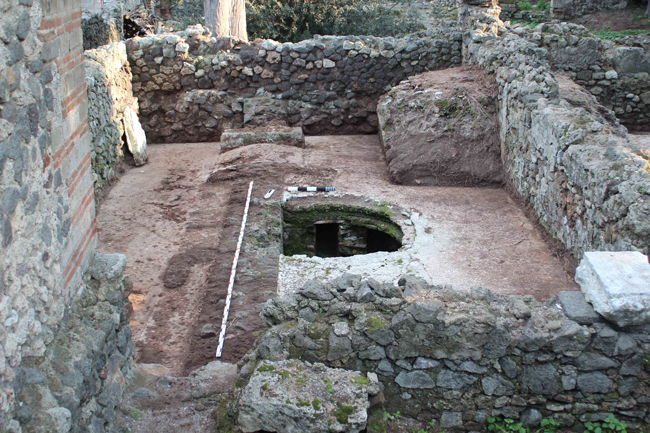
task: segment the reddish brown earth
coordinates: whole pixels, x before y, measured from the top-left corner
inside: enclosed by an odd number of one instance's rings
[[[385,201],[427,216],[434,239],[421,261],[436,283],[460,287],[478,286],[509,294],[531,294],[540,300],[556,295],[558,291],[576,289],[575,284],[565,270],[558,250],[547,244],[538,227],[504,189],[401,186],[390,183],[378,136],[308,137],[305,149],[269,144],[257,144],[219,154],[219,143],[151,145],[149,149],[150,162],[145,166],[128,170],[107,195],[98,214],[100,251],[125,253],[128,259],[127,272],[132,278],[134,311],[131,321],[138,362],[164,364],[176,377],[216,359],[217,335],[201,336],[201,328],[209,323],[219,332],[230,270],[240,226],[249,180],[255,181],[244,246],[239,262],[222,361],[237,362],[252,346],[262,327],[258,314],[261,304],[276,294],[280,230],[272,234],[271,226],[280,224],[281,210],[277,203],[287,185],[336,185],[338,194],[353,194]],[[270,189],[278,190],[268,203],[262,196]]]

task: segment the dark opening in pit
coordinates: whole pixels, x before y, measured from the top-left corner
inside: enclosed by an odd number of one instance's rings
[[[322,257],[335,257],[339,255],[339,242],[338,238],[339,234],[339,225],[336,223],[327,223],[323,224],[315,224],[315,255]]]
[[[289,256],[298,254],[323,257],[344,257],[383,251],[388,252],[397,251],[402,245],[403,234],[398,224],[392,221],[393,211],[381,206],[359,206],[346,204],[320,203],[299,204],[290,202],[285,204],[283,215],[283,253]]]

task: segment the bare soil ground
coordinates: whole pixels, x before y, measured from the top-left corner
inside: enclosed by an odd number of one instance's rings
[[[100,251],[125,253],[129,259],[127,270],[134,283],[132,328],[139,362],[164,364],[177,377],[213,360],[217,344],[216,334],[202,338],[201,327],[212,323],[218,334],[229,275],[249,180],[256,180],[247,230],[256,233],[269,217],[279,218],[279,208],[274,208],[274,217],[264,205],[263,196],[269,189],[276,189],[276,200],[287,185],[324,183],[336,186],[338,192],[356,194],[390,202],[425,215],[431,223],[435,239],[423,262],[437,284],[449,284],[456,287],[480,286],[504,293],[531,294],[541,300],[576,287],[554,250],[544,242],[544,234],[503,189],[397,186],[390,183],[379,139],[375,136],[338,136],[334,137],[308,137],[306,149],[268,144],[253,145],[219,155],[218,143],[151,145],[149,165],[127,171],[109,193],[98,214]],[[262,325],[258,315],[260,305],[275,294],[277,279],[277,257],[247,247],[241,255],[222,362],[236,362],[251,348]]]
[[[583,25],[591,31],[611,31],[634,30],[645,30],[650,32],[650,16],[644,15],[647,3],[642,4],[641,1],[630,0],[627,7],[621,10],[605,10],[575,18],[568,21]]]

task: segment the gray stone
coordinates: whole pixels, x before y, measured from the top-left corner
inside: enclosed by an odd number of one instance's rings
[[[361,303],[371,303],[375,301],[377,297],[374,292],[366,282],[363,282],[360,287],[357,293],[357,301]]]
[[[406,370],[410,370],[409,371],[413,369],[413,367],[411,363],[405,359],[400,359],[395,362],[399,367],[400,367]]]
[[[443,304],[439,301],[427,301],[419,300],[414,302],[407,308],[407,312],[410,313],[415,320],[422,323],[435,323],[437,318],[438,313]]]
[[[53,422],[55,431],[51,433],[68,433],[72,426],[72,417],[71,412],[67,408],[59,407],[54,407],[56,408],[47,409],[46,412],[51,418]]]
[[[586,252],[576,272],[576,280],[580,285],[585,297],[593,306],[595,311],[621,327],[640,325],[650,322],[650,266],[647,255],[634,251],[624,252]]]
[[[496,374],[491,376],[483,378],[481,381],[482,387],[484,391],[487,395],[498,395],[496,396],[512,395],[514,391],[514,387],[513,383],[507,380],[501,376]]]
[[[542,413],[538,410],[534,408],[528,408],[522,412],[520,416],[520,421],[524,427],[534,427],[539,426],[543,418]]]
[[[501,325],[497,325],[490,334],[488,343],[486,345],[484,351],[484,356],[488,358],[497,358],[501,357],[505,355],[510,342],[510,336],[508,330]]]
[[[285,357],[284,352],[281,341],[278,337],[266,335],[264,335],[261,340],[257,348],[257,352],[259,356],[263,359],[274,360],[280,360]]]
[[[450,428],[459,426],[463,426],[462,417],[462,412],[456,412],[444,411],[440,419],[440,426],[443,428]]]
[[[577,387],[581,392],[588,393],[605,393],[609,392],[613,384],[613,382],[604,374],[600,372],[593,372],[584,374],[578,376],[577,381]]]
[[[350,332],[349,326],[347,322],[335,322],[333,326],[333,330],[334,334],[340,337],[347,336]]]
[[[260,431],[279,432],[316,432],[332,431],[359,432],[365,429],[369,404],[367,387],[360,372],[330,368],[318,363],[311,366],[296,360],[272,363],[266,362],[261,363],[244,389],[238,403],[238,413],[237,424],[242,431],[247,433]],[[346,410],[340,410],[344,405]]]
[[[482,374],[486,372],[487,372],[487,367],[482,366],[472,361],[464,361],[458,366],[458,370],[465,371],[471,373]]]
[[[154,398],[156,397],[156,393],[146,388],[141,387],[141,388],[136,389],[133,393],[134,398],[144,399]]]
[[[382,375],[385,376],[393,375],[394,374],[394,370],[392,366],[390,361],[388,359],[384,359],[380,361],[376,370],[377,373]]]
[[[332,361],[339,360],[346,357],[350,355],[353,351],[350,338],[346,337],[340,337],[333,333],[329,333],[329,346],[327,356],[327,361]]]
[[[102,254],[96,253],[94,256],[93,261],[88,271],[92,277],[98,280],[113,281],[117,279],[121,279],[126,265],[126,256],[122,254]]]
[[[499,359],[499,364],[503,372],[508,378],[513,379],[516,377],[519,371],[519,368],[516,363],[511,358],[507,357],[503,357]]]
[[[591,352],[587,352],[582,354],[572,362],[581,370],[587,371],[594,370],[601,370],[609,368],[615,368],[619,367],[620,363],[616,361],[603,356],[596,353]]]
[[[272,127],[256,128],[252,130],[230,129],[224,131],[221,136],[221,147],[222,151],[228,150],[256,143],[273,143],[301,147],[305,147],[305,141],[302,129],[301,127],[286,127],[274,126]]]
[[[316,320],[316,316],[312,309],[308,307],[306,307],[299,310],[299,317],[311,323],[315,321]]]
[[[619,73],[634,73],[643,72],[650,73],[650,56],[644,54],[643,48],[637,47],[620,47],[613,50],[612,60],[615,70]]]
[[[306,298],[321,301],[328,301],[333,299],[334,295],[330,292],[328,288],[321,284],[316,281],[311,280],[307,282],[301,289],[299,289],[298,293]]]
[[[576,388],[577,380],[577,376],[575,375],[566,375],[561,377],[562,386],[565,391],[573,390]]]
[[[558,293],[558,300],[567,316],[572,320],[583,325],[590,325],[602,320],[601,316],[595,312],[592,306],[586,301],[583,293],[579,291],[564,291]]]
[[[437,367],[440,363],[439,361],[429,358],[423,357],[417,357],[413,365],[414,370],[415,369],[426,369],[433,368]]]
[[[453,389],[463,389],[467,388],[479,379],[464,373],[457,373],[450,370],[445,369],[440,372],[437,376],[437,386],[442,388]]]
[[[9,53],[9,58],[7,61],[7,66],[12,66],[23,58],[25,54],[23,46],[20,42],[14,40],[10,43],[8,47]]]
[[[409,372],[405,371],[401,371],[395,379],[396,383],[402,387],[407,388],[418,389],[433,388],[436,386],[433,380],[430,376],[423,372],[418,370]]]
[[[210,396],[219,393],[229,392],[233,387],[238,375],[238,370],[237,365],[218,361],[214,361],[190,373],[186,380],[187,387],[191,398],[201,398]]]
[[[641,361],[643,360],[643,356],[640,354],[632,357],[626,361],[622,364],[619,370],[619,374],[625,376],[638,376],[641,371]]]
[[[294,335],[294,339],[293,342],[296,347],[303,348],[309,350],[317,350],[321,348],[321,345],[317,343],[303,332],[302,330],[298,330]]]
[[[615,354],[625,356],[634,353],[637,347],[637,342],[630,336],[626,334],[621,334],[616,344],[615,350]]]
[[[384,283],[377,286],[373,288],[375,293],[379,296],[386,298],[403,298],[403,294],[401,288],[397,287],[390,283]]]
[[[523,393],[545,395],[553,395],[557,394],[559,387],[557,381],[557,370],[549,363],[535,366],[525,366],[520,376],[520,382]]]
[[[216,330],[214,325],[210,323],[211,324],[205,324],[201,327],[200,332],[200,337],[203,338],[207,338],[216,337],[217,335],[217,330]]]
[[[385,349],[381,346],[376,346],[370,349],[359,351],[357,355],[359,359],[379,360],[385,358],[386,354]]]
[[[591,334],[588,329],[572,321],[567,320],[562,323],[562,328],[552,337],[551,344],[554,352],[575,356],[584,350],[591,341]]]
[[[631,394],[636,391],[640,384],[639,380],[635,377],[628,377],[619,382],[618,393],[622,396],[627,396]]]
[[[16,28],[16,35],[19,40],[22,41],[26,39],[29,33],[31,26],[30,16],[28,11],[24,10],[18,20]]]

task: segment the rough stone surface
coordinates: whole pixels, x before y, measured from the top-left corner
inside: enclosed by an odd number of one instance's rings
[[[482,410],[490,415],[525,420],[531,425],[556,413],[571,414],[575,404],[589,405],[577,415],[598,413],[599,408],[592,401],[603,401],[617,386],[628,395],[637,396],[650,389],[639,380],[645,373],[642,347],[647,347],[648,331],[644,326],[628,333],[618,332],[601,322],[583,326],[569,319],[553,300],[542,303],[533,300],[476,289],[467,292],[433,286],[408,275],[397,280],[405,288],[417,285],[417,290],[408,289],[409,296],[358,301],[357,292],[379,285],[374,279],[360,280],[339,292],[340,278],[325,282],[310,281],[304,288],[267,302],[260,315],[269,328],[259,341],[275,340],[279,352],[304,361],[322,362],[332,367],[374,372],[380,380],[387,410],[422,419],[438,419],[457,408],[462,408],[462,414]],[[486,417],[467,416],[460,431],[485,431]],[[308,307],[316,313],[313,321],[293,320],[301,309]],[[269,358],[261,344],[248,358],[248,363]],[[511,309],[515,300],[525,302],[530,316],[522,318],[520,309]],[[634,422],[622,409],[611,409],[619,419]],[[649,400],[630,404],[639,411],[647,410]],[[304,336],[310,336],[309,348],[304,342]],[[427,405],[437,401],[445,404]],[[435,306],[426,310],[421,306]]]
[[[92,158],[93,180],[95,189],[98,193],[104,185],[117,178],[120,164],[124,158],[123,139],[125,132],[125,122],[133,124],[133,114],[138,112],[138,102],[133,94],[131,69],[128,62],[125,42],[117,42],[94,49],[85,51],[86,82],[89,105],[89,126],[92,137]],[[138,152],[138,161],[142,162],[142,155]],[[130,119],[126,119],[127,110],[130,114]],[[138,143],[138,139],[130,141]]]
[[[131,107],[126,107],[124,110],[124,115],[123,120],[127,145],[129,150],[133,156],[136,167],[143,165],[147,162],[147,156],[146,152],[147,144],[147,139],[140,123],[137,115]]]
[[[440,29],[426,37],[403,39],[350,36],[325,36],[299,42],[281,44],[268,40],[257,40],[248,45],[239,45],[233,50],[235,42],[229,38],[211,38],[206,29],[194,27],[174,34],[174,43],[169,43],[166,38],[170,35],[158,35],[132,39],[126,44],[133,72],[134,91],[140,99],[141,120],[150,142],[191,141],[216,141],[224,130],[274,123],[294,127],[301,126],[307,134],[344,134],[377,132],[376,98],[407,77],[425,71],[443,68],[461,61],[461,34],[453,29]],[[195,72],[183,75],[184,64],[194,65]],[[180,41],[190,48],[180,52],[175,49]],[[266,51],[271,44],[277,48]]]
[[[650,322],[650,265],[646,256],[638,252],[586,252],[576,272],[576,280],[580,285],[585,297],[593,306],[595,311],[621,327],[642,325]]]
[[[348,432],[359,432],[365,429],[367,420],[367,410],[369,405],[367,388],[368,380],[359,372],[329,368],[320,363],[310,364],[295,360],[275,362],[264,362],[260,364],[251,377],[243,392],[238,404],[238,426],[244,432],[266,431],[271,432],[321,432],[325,431]]]
[[[305,142],[302,128],[298,127],[291,128],[287,127],[261,127],[253,129],[232,129],[225,130],[221,136],[221,146],[222,150],[231,149],[255,143],[273,143],[301,147],[305,147]]]
[[[386,155],[390,176],[396,183],[410,185],[457,185],[461,186],[499,184],[503,178],[495,100],[493,98],[495,87],[494,78],[482,68],[462,67],[414,76],[394,88],[378,101],[378,112],[380,135]]]
[[[572,320],[583,325],[590,325],[602,320],[601,316],[596,313],[591,305],[586,301],[583,293],[578,291],[565,291],[558,294],[558,300],[568,317]]]

